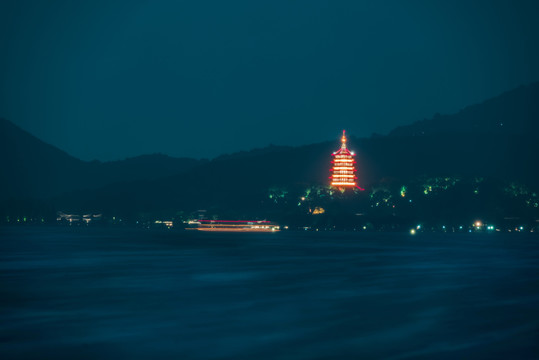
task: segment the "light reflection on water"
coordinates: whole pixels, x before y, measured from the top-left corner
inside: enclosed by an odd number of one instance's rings
[[[539,358],[539,238],[528,235],[491,234],[450,235],[423,234],[412,237],[405,234],[310,233],[232,234],[166,233],[116,229],[0,228],[0,352],[3,358],[59,358],[63,359],[126,358],[334,359],[339,358],[439,359],[472,358],[480,359]]]

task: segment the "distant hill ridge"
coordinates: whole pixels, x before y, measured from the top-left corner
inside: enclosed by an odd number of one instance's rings
[[[173,158],[162,154],[144,155],[119,161],[107,162],[92,161],[88,162],[77,159],[57,148],[44,142],[5,119],[0,118],[0,162],[2,169],[0,177],[0,199],[9,197],[22,198],[35,198],[48,197],[76,190],[98,188],[113,183],[118,182],[155,179],[173,175],[186,171],[207,161],[185,158]]]
[[[240,194],[248,199],[250,194],[264,191],[268,186],[294,184],[327,184],[330,155],[338,145],[339,140],[297,147],[273,146],[219,157],[210,161],[185,158],[175,158],[160,154],[146,155],[114,162],[82,161],[36,138],[5,119],[0,119],[0,199],[13,198],[53,198],[65,193],[71,204],[83,199],[95,203],[99,201],[119,204],[137,201],[150,207],[165,203],[189,202],[194,206],[207,206],[217,199],[224,201],[241,201],[230,196]],[[350,145],[357,153],[359,183],[363,186],[376,183],[386,178],[405,179],[420,175],[446,174],[495,177],[518,180],[538,186],[539,178],[536,164],[539,151],[538,131],[539,108],[539,83],[534,83],[508,92],[479,104],[468,107],[456,114],[440,116],[395,129],[387,136],[367,139],[349,138]]]
[[[531,84],[522,86],[480,103],[467,107],[453,115],[435,115],[433,119],[418,121],[410,125],[398,127],[389,133],[389,136],[420,136],[444,133],[487,133],[532,135],[539,138],[539,81]]]

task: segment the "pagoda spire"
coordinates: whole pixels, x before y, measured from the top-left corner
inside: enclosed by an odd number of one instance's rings
[[[342,145],[341,144],[341,149],[345,150],[347,148],[346,145],[347,139],[345,134],[345,130],[343,130],[343,134],[341,139]]]

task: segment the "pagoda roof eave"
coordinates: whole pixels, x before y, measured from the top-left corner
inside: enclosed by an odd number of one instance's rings
[[[334,155],[340,154],[344,154],[351,155],[351,152],[346,148],[344,149],[342,148],[340,149],[333,154]]]

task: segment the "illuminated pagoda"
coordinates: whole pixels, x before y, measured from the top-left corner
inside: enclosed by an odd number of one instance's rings
[[[333,158],[331,162],[333,166],[330,171],[331,171],[331,185],[340,188],[356,187],[362,190],[356,183],[357,179],[355,165],[356,161],[354,159],[355,154],[348,149],[346,143],[347,140],[345,135],[345,131],[343,129],[343,134],[341,140],[341,148],[332,154]]]

